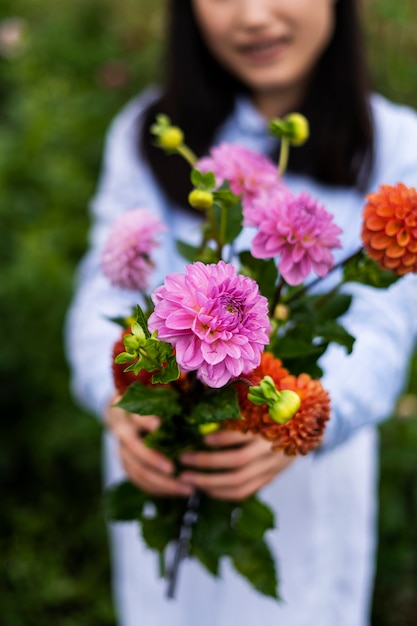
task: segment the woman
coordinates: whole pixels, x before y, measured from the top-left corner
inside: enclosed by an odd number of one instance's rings
[[[215,580],[193,561],[183,564],[178,595],[174,603],[164,599],[164,586],[158,578],[156,557],[143,547],[135,524],[113,525],[112,532],[116,600],[122,626],[169,624],[173,626],[238,623],[247,626],[266,618],[290,626],[364,626],[369,623],[375,540],[376,440],[375,423],[387,416],[404,383],[409,356],[417,333],[415,314],[417,293],[415,277],[404,279],[385,292],[359,286],[351,287],[355,302],[343,323],[357,339],[351,356],[334,346],[322,357],[323,383],[332,398],[332,416],[319,452],[292,461],[256,436],[227,432],[211,435],[206,442],[220,448],[239,443],[237,449],[183,455],[184,472],[174,479],[171,461],[144,446],[137,432],[156,428],[158,416],[133,416],[113,407],[114,397],[110,367],[111,347],[119,331],[106,319],[127,313],[136,296],[111,289],[99,268],[100,251],[115,218],[123,211],[143,205],[157,214],[169,225],[154,278],[155,287],[169,271],[181,271],[184,263],[175,252],[174,239],[192,237],[199,218],[186,205],[189,169],[176,157],[167,157],[152,146],[149,130],[156,113],[164,112],[185,131],[187,143],[201,156],[219,141],[236,142],[272,155],[278,148],[266,131],[266,120],[298,109],[306,114],[311,124],[311,141],[292,153],[286,184],[295,192],[306,189],[323,203],[343,230],[341,258],[358,248],[363,195],[383,182],[415,184],[417,165],[417,115],[368,93],[356,3],[348,0],[172,0],[168,35],[166,80],[162,89],[151,89],[130,104],[117,116],[108,136],[102,180],[92,206],[94,219],[90,250],[81,268],[79,284],[68,323],[68,351],[73,370],[75,394],[86,407],[104,417],[112,434],[106,438],[106,474],[108,483],[127,476],[140,487],[156,494],[188,496],[197,487],[218,498],[241,499],[262,488],[261,497],[276,510],[278,529],[267,538],[276,554],[280,572],[282,604],[258,595],[224,563],[221,580]],[[198,471],[211,468],[211,474]]]

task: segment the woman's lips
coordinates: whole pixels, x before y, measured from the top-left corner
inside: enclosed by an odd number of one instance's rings
[[[275,38],[259,40],[243,44],[237,46],[238,52],[253,63],[265,63],[276,60],[285,50],[289,44],[289,39],[285,37],[278,37],[280,38]]]

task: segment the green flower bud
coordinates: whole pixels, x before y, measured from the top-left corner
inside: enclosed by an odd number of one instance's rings
[[[179,148],[183,143],[184,139],[184,135],[181,129],[175,126],[171,126],[167,128],[160,131],[159,138],[159,142],[160,146],[167,150],[173,151]]]
[[[301,405],[301,400],[298,394],[291,390],[283,390],[279,393],[279,397],[269,408],[269,415],[274,421],[280,424],[285,424],[294,417]]]
[[[298,113],[292,113],[281,119],[278,118],[270,121],[269,128],[272,135],[286,140],[291,144],[298,147],[307,141],[309,134],[309,124],[307,119],[302,115]]]
[[[125,347],[127,352],[133,355],[137,355],[140,347],[142,343],[141,340],[133,335],[125,335],[123,338],[123,343]]]
[[[201,424],[197,427],[201,435],[205,436],[217,431],[219,428],[219,424],[216,422],[209,422],[211,423]]]
[[[284,122],[288,125],[290,135],[289,137],[290,143],[296,146],[299,146],[305,143],[309,137],[309,125],[308,121],[304,116],[299,113],[291,113],[284,118]]]
[[[189,202],[192,207],[197,209],[206,210],[210,209],[213,204],[213,194],[207,191],[197,189],[193,189],[195,190],[191,191],[188,197]]]

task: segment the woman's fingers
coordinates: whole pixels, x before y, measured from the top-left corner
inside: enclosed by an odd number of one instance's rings
[[[292,462],[292,458],[280,452],[271,450],[271,444],[260,437],[255,435],[247,445],[237,449],[212,452],[201,452],[183,455],[184,462],[188,467],[180,474],[180,480],[206,492],[212,497],[227,499],[238,500],[249,496],[268,483]],[[203,469],[211,471],[204,474]]]
[[[184,465],[196,468],[220,470],[221,469],[235,469],[243,466],[247,466],[250,462],[265,454],[269,454],[271,445],[259,437],[252,436],[248,439],[244,438],[245,444],[234,448],[212,451],[187,452],[180,456],[180,460]],[[241,438],[238,443],[243,443]]]

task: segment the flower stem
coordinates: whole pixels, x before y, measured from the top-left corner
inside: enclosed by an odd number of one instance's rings
[[[177,153],[181,155],[189,164],[193,169],[197,161],[197,158],[193,151],[187,146],[183,144],[177,148]]]
[[[303,286],[286,299],[285,303],[287,304],[292,301],[308,292],[312,288],[322,280],[322,277],[318,277],[310,283]],[[329,270],[327,276],[336,270],[345,266],[349,262],[362,254],[363,248],[361,247],[353,253],[336,264]]]
[[[182,561],[189,553],[192,534],[192,528],[198,519],[198,513],[201,497],[200,492],[196,491],[188,498],[185,510],[181,521],[181,525],[176,547],[172,566],[169,570],[167,577],[168,581],[167,597],[170,599],[174,598],[179,574],[179,568]]]
[[[278,170],[281,177],[283,176],[287,168],[289,157],[289,151],[290,145],[289,140],[283,137],[281,140],[280,152],[279,159]]]

